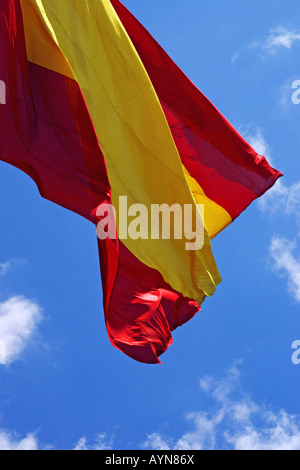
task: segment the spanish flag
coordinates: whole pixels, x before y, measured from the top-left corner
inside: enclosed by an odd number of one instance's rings
[[[42,196],[86,218],[96,225],[100,224],[99,207],[113,205],[117,236],[98,239],[107,331],[112,344],[130,357],[145,363],[159,363],[158,357],[172,344],[171,331],[191,319],[199,310],[205,298],[212,296],[221,280],[211,249],[211,239],[232,222],[254,200],[270,188],[281,174],[270,166],[264,157],[257,154],[208,100],[189,80],[144,28],[118,0],[0,0],[0,78],[6,85],[6,104],[0,105],[0,158],[25,172],[35,181]],[[123,214],[119,204],[120,199],[125,197],[129,208],[139,203],[150,212],[153,205],[191,207],[193,213],[199,216],[199,206],[203,205],[203,246],[195,250],[186,249],[184,237],[121,237],[119,221]]]

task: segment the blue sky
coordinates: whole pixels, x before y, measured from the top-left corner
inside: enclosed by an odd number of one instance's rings
[[[136,363],[112,347],[106,333],[103,315],[101,282],[94,226],[78,216],[42,199],[32,181],[13,167],[0,162],[0,340],[6,342],[7,364],[0,365],[0,449],[246,449],[300,449],[300,366],[292,363],[292,343],[300,338],[300,263],[299,250],[300,158],[300,106],[292,103],[293,82],[300,79],[300,27],[298,2],[273,0],[245,2],[235,0],[207,2],[190,0],[184,3],[176,0],[152,1],[124,0],[125,5],[135,14],[191,79],[253,146],[285,175],[272,190],[250,207],[211,243],[223,281],[214,296],[203,304],[203,309],[194,319],[173,333],[174,343],[162,357],[162,365],[152,366]]]

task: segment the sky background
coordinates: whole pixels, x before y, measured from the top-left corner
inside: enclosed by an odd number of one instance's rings
[[[106,333],[102,304],[102,292],[95,229],[88,221],[41,198],[33,182],[19,170],[0,162],[0,340],[6,342],[7,364],[0,365],[0,449],[217,449],[300,449],[300,366],[292,363],[292,343],[300,338],[300,259],[299,254],[300,158],[300,106],[292,103],[292,83],[300,78],[300,35],[299,2],[292,0],[239,1],[165,0],[124,0],[124,4],[134,13],[188,76],[250,143],[285,175],[274,188],[253,204],[211,243],[223,281],[212,298],[206,300],[200,314],[173,333],[174,343],[161,358],[162,365],[144,365],[134,361],[112,347]]]

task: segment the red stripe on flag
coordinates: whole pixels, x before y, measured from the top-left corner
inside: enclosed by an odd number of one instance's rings
[[[146,69],[163,107],[183,163],[189,172],[196,180],[209,198],[224,208],[234,220],[255,198],[260,196],[275,183],[278,177],[282,176],[280,172],[271,168],[267,161],[256,153],[212,104],[195,86],[177,66],[149,33],[127,9],[119,0],[110,0],[133,43]]]
[[[106,299],[108,303],[105,316],[108,334],[113,345],[131,357],[145,363],[159,363],[158,357],[173,343],[171,332],[192,318],[200,310],[197,302],[183,297],[180,293],[175,292],[164,280],[159,272],[143,264],[119,241],[118,245],[119,249],[118,256],[119,266],[110,298]],[[111,240],[107,240],[106,243],[98,242],[102,270],[105,274],[110,268],[109,264],[111,259],[107,254],[113,249]]]

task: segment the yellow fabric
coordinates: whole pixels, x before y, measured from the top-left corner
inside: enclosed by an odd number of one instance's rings
[[[152,204],[192,204],[195,214],[197,210],[193,196],[187,182],[180,159],[167,122],[154,89],[142,63],[120,20],[108,0],[33,0],[40,17],[44,22],[49,34],[64,54],[83,93],[106,161],[109,179],[112,189],[112,201],[118,211],[119,196],[127,195],[128,205],[136,203],[144,204],[150,212]],[[135,256],[147,265],[158,270],[169,284],[184,295],[202,302],[205,296],[211,296],[221,279],[212,254],[209,235],[205,229],[205,243],[203,249],[198,251],[186,251],[185,246],[186,240],[124,240],[124,243]],[[34,49],[30,49],[31,60],[40,64],[41,53]],[[55,69],[49,60],[48,67]]]
[[[31,62],[58,73],[62,74],[70,78],[74,79],[74,76],[70,67],[65,57],[57,44],[54,32],[49,23],[45,24],[45,15],[42,15],[42,6],[39,5],[40,10],[36,8],[36,4],[35,0],[21,0],[23,15],[24,30],[25,36],[27,56],[28,60]]]
[[[204,216],[205,224],[211,239],[213,238],[221,231],[230,224],[232,223],[232,219],[229,213],[222,207],[210,199],[206,196],[203,190],[196,180],[191,176],[185,167],[183,167],[189,186],[193,194],[195,200],[197,204],[204,204]]]

